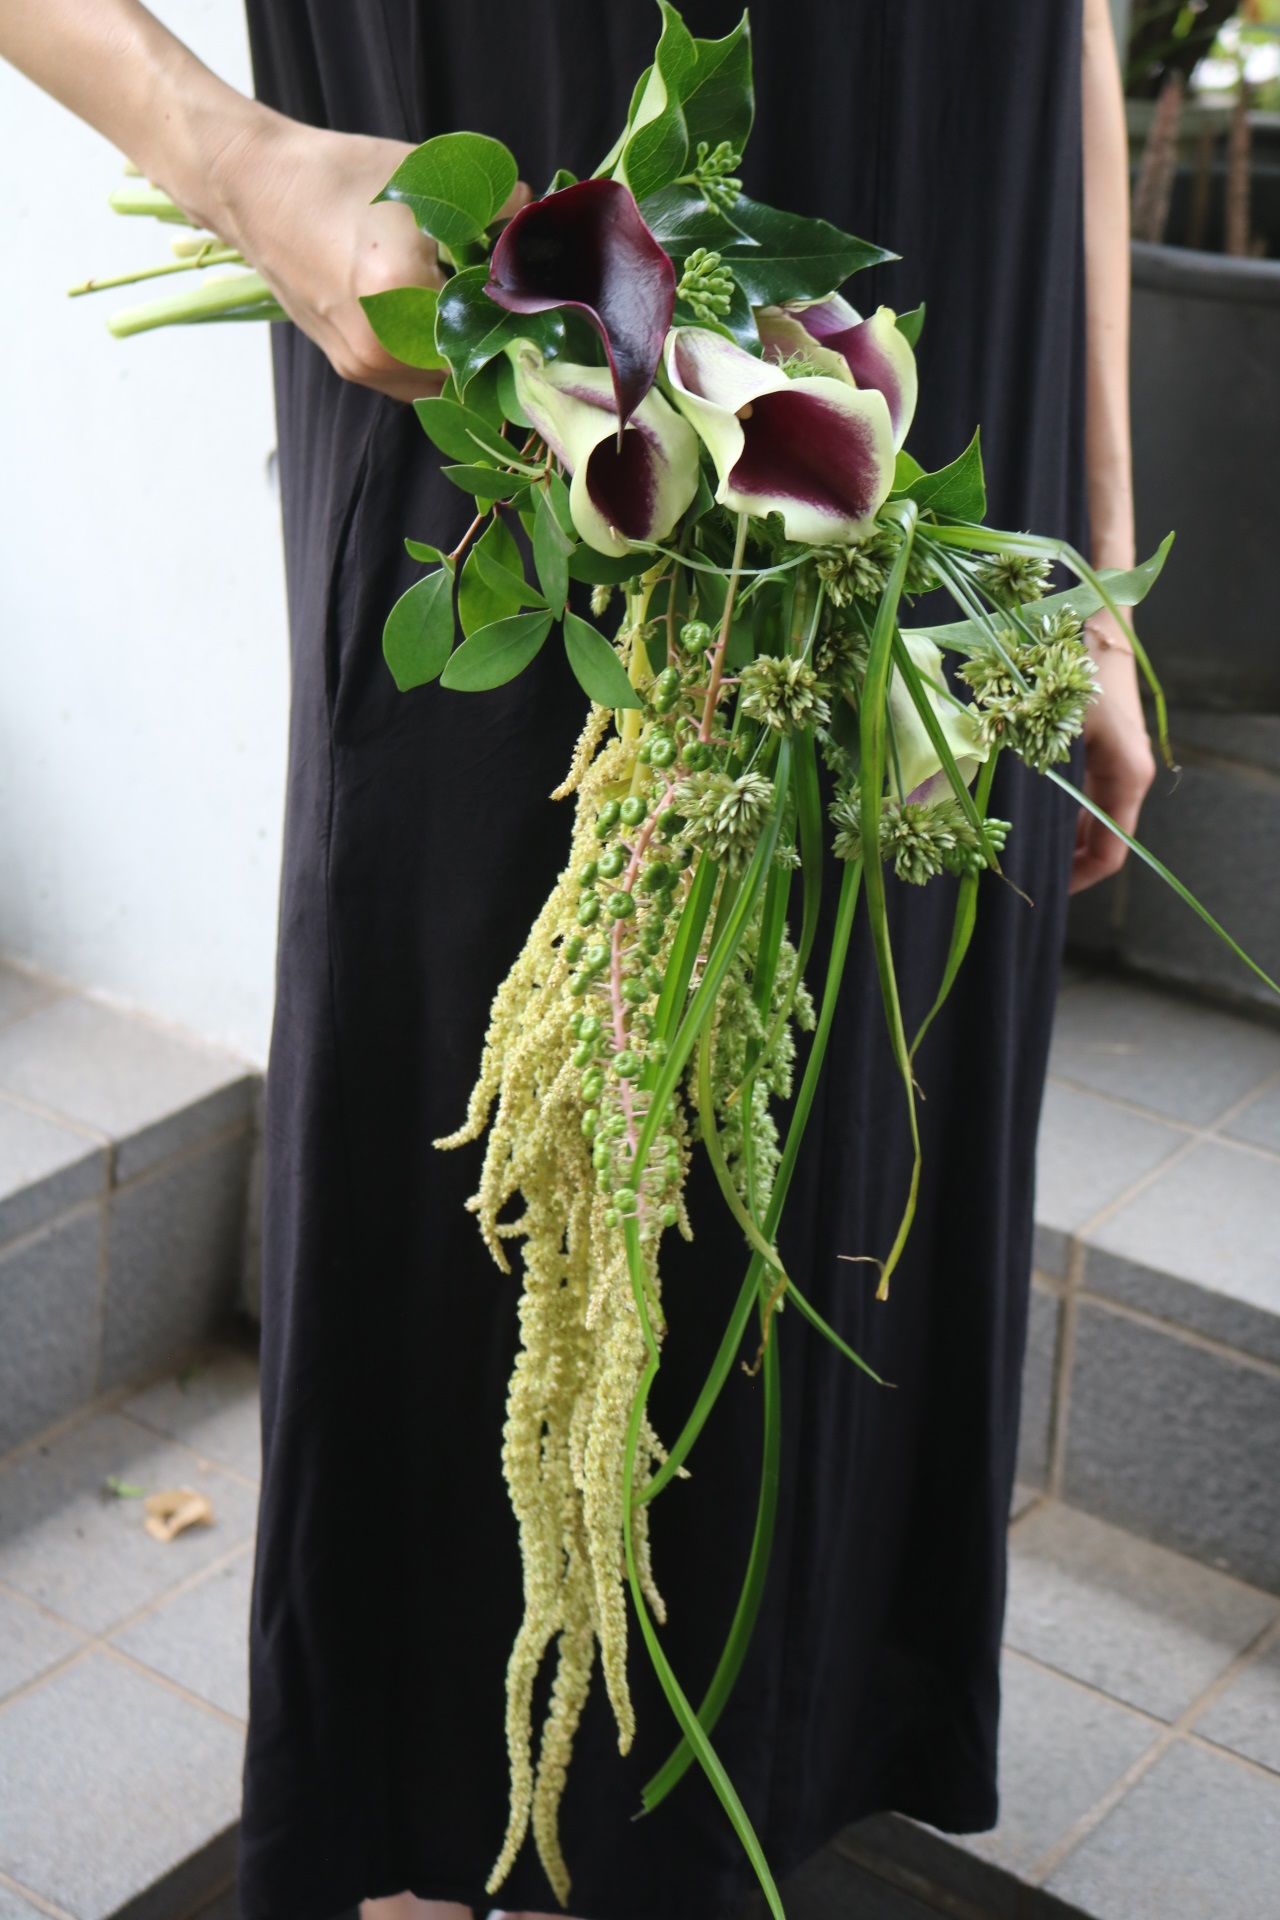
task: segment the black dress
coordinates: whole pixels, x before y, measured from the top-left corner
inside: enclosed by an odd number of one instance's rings
[[[477,1906],[506,1823],[503,1673],[522,1605],[516,1536],[499,1466],[505,1389],[516,1345],[516,1283],[495,1270],[466,1211],[481,1150],[441,1155],[429,1143],[461,1121],[492,999],[564,857],[571,821],[547,796],[564,772],[583,706],[558,649],[509,687],[481,696],[395,691],[379,650],[385,611],[417,572],[401,542],[459,532],[468,503],[442,480],[410,409],[340,382],[307,339],[278,328],[276,369],[293,653],[293,697],[278,1002],[270,1067],[263,1343],[264,1482],[252,1630],[252,1698],[240,1860],[245,1920],[323,1920],[365,1897],[410,1891]],[[784,1450],[779,1535],[759,1631],[715,1741],[779,1874],[853,1818],[890,1807],[956,1831],[994,1823],[998,1653],[1030,1259],[1034,1142],[1056,981],[1073,813],[1059,793],[1008,766],[993,804],[1016,824],[1006,865],[1035,906],[988,878],[975,942],[952,1002],[920,1055],[926,1166],[919,1218],[887,1305],[873,1301],[874,1269],[836,1260],[888,1247],[907,1191],[907,1134],[864,932],[855,952],[783,1237],[788,1265],[824,1314],[895,1385],[876,1389],[790,1314],[781,1326]],[[757,196],[829,217],[905,256],[849,289],[859,307],[929,305],[913,451],[929,467],[955,456],[982,421],[994,523],[1082,537],[1079,4],[1056,0],[753,0],[759,116],[746,171]],[[415,139],[465,126],[503,137],[536,190],[562,164],[587,173],[611,143],[660,23],[650,0],[249,0],[260,93],[307,122]],[[623,1762],[597,1677],[562,1812],[574,1913],[596,1920],[708,1920],[735,1912],[751,1881],[735,1837],[696,1773],[651,1818],[633,1824],[640,1786],[672,1745],[674,1726],[633,1635],[638,1739]],[[673,1666],[695,1699],[710,1676],[746,1564],[759,1454],[759,1385],[736,1371],[681,1483],[657,1502],[653,1543]],[[665,1285],[671,1329],[654,1403],[659,1434],[679,1429],[740,1284],[746,1255],[713,1192],[695,1193],[696,1244],[672,1249]],[[952,896],[944,882],[893,896],[897,949],[908,1011],[927,1006],[943,964]],[[509,1909],[556,1906],[530,1843],[498,1899]],[[688,0],[693,30],[721,34],[733,24],[736,0]]]

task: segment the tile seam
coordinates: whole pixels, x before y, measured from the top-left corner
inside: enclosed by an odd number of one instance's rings
[[[1082,1286],[1078,1295],[1078,1302],[1121,1318],[1218,1358],[1244,1367],[1271,1379],[1280,1379],[1280,1363],[1176,1321],[1167,1319],[1110,1296]]]
[[[115,1411],[127,1400],[169,1380],[179,1370],[193,1361],[232,1351],[214,1337],[177,1349],[162,1362],[88,1400],[58,1421],[18,1443],[0,1456],[0,1473],[32,1454],[48,1448],[71,1432],[95,1418]],[[75,1211],[85,1212],[101,1204],[99,1196]]]
[[[1113,1784],[1023,1876],[1027,1883],[1041,1888],[1052,1875],[1105,1820],[1182,1736],[1190,1732],[1198,1718],[1212,1706],[1268,1649],[1280,1633],[1280,1615],[1276,1616],[1231,1660],[1174,1721],[1165,1724],[1156,1739]]]
[[[247,1722],[221,1708],[112,1643],[103,1643],[101,1650],[103,1654],[117,1664],[155,1683],[164,1690],[237,1732],[245,1733]]]
[[[5,1888],[17,1893],[39,1910],[50,1916],[52,1920],[76,1920],[74,1915],[0,1868],[0,1888]]]

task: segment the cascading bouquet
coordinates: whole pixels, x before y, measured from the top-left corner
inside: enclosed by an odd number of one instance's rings
[[[598,1649],[623,1753],[635,1730],[627,1679],[628,1598],[683,1737],[642,1798],[652,1810],[697,1760],[722,1800],[777,1916],[783,1909],[756,1837],[709,1738],[740,1669],[762,1594],[773,1528],[779,1451],[778,1315],[787,1304],[868,1373],[786,1273],[775,1238],[821,1068],[858,905],[864,902],[916,1157],[893,1245],[872,1250],[883,1298],[911,1225],[920,1168],[913,1061],[923,1033],[905,1032],[886,915],[886,867],[908,884],[958,880],[953,933],[930,1022],[955,982],[974,928],[980,882],[1017,826],[987,812],[997,761],[1007,751],[1104,816],[1059,773],[1096,690],[1082,622],[1104,605],[1120,619],[1164,719],[1160,690],[1123,614],[1156,580],[1170,543],[1132,573],[1097,573],[1063,541],[988,529],[978,440],[934,474],[903,450],[917,400],[914,347],[925,314],[858,314],[838,290],[858,270],[895,257],[830,225],[755,203],[736,175],[754,115],[748,20],[719,42],[695,38],[665,0],[661,39],[616,146],[588,181],[561,172],[543,197],[499,225],[518,170],[505,146],[470,132],[434,138],[405,158],[381,196],[407,205],[450,273],[440,292],[409,286],[364,300],[372,326],[393,356],[448,376],[417,414],[477,516],[453,552],[407,542],[429,570],[389,612],[383,646],[397,685],[484,692],[527,668],[557,626],[590,708],[560,796],[577,796],[569,859],[496,998],[469,1114],[443,1148],[488,1136],[474,1213],[499,1267],[522,1245],[521,1348],[509,1390],[503,1463],[519,1527],[526,1606],[508,1670],[509,1826],[488,1890],[501,1886],[530,1828],[558,1899],[570,1895],[557,1812]],[[765,1420],[755,1539],[719,1666],[696,1710],[672,1673],[657,1630],[665,1614],[648,1541],[650,1503],[680,1474],[754,1321]],[[693,1234],[684,1196],[693,1155],[704,1152],[750,1257],[706,1385],[680,1433],[662,1443],[646,1411],[668,1326],[660,1272],[664,1234]],[[176,267],[230,266],[228,276],[116,318],[120,334],[175,321],[280,315],[265,284],[215,240],[183,239]],[[806,987],[828,848],[843,871],[824,983],[815,1005]],[[903,608],[940,587],[960,614],[944,626],[904,627]],[[534,1682],[554,1640],[557,1671],[535,1761],[531,1719]],[[599,621],[620,595],[621,618],[610,638],[568,603],[577,582]],[[152,187],[129,188],[117,206],[182,218]],[[1055,562],[1079,584],[1048,593]],[[812,1032],[797,1088],[798,1031]],[[1129,840],[1207,921],[1185,888]]]

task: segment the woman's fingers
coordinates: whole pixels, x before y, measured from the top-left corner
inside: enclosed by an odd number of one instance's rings
[[[1134,834],[1143,801],[1154,779],[1155,766],[1139,694],[1135,664],[1116,623],[1097,620],[1089,623],[1111,646],[1099,645],[1093,657],[1101,692],[1086,717],[1084,790],[1089,798],[1108,813],[1125,832]],[[1079,817],[1070,881],[1070,892],[1077,893],[1120,870],[1128,852],[1123,842],[1102,822],[1083,809]]]

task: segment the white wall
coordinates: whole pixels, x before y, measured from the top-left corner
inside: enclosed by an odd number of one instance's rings
[[[165,229],[112,215],[105,203],[122,165],[109,146],[0,62],[0,950],[263,1059],[269,1032],[282,804],[287,670],[279,510],[270,463],[274,440],[267,329],[256,323],[154,333],[118,343],[105,332],[105,314],[153,290],[133,288],[68,302],[69,284],[168,257]],[[154,8],[216,71],[247,89],[248,59],[240,0],[163,0]]]

